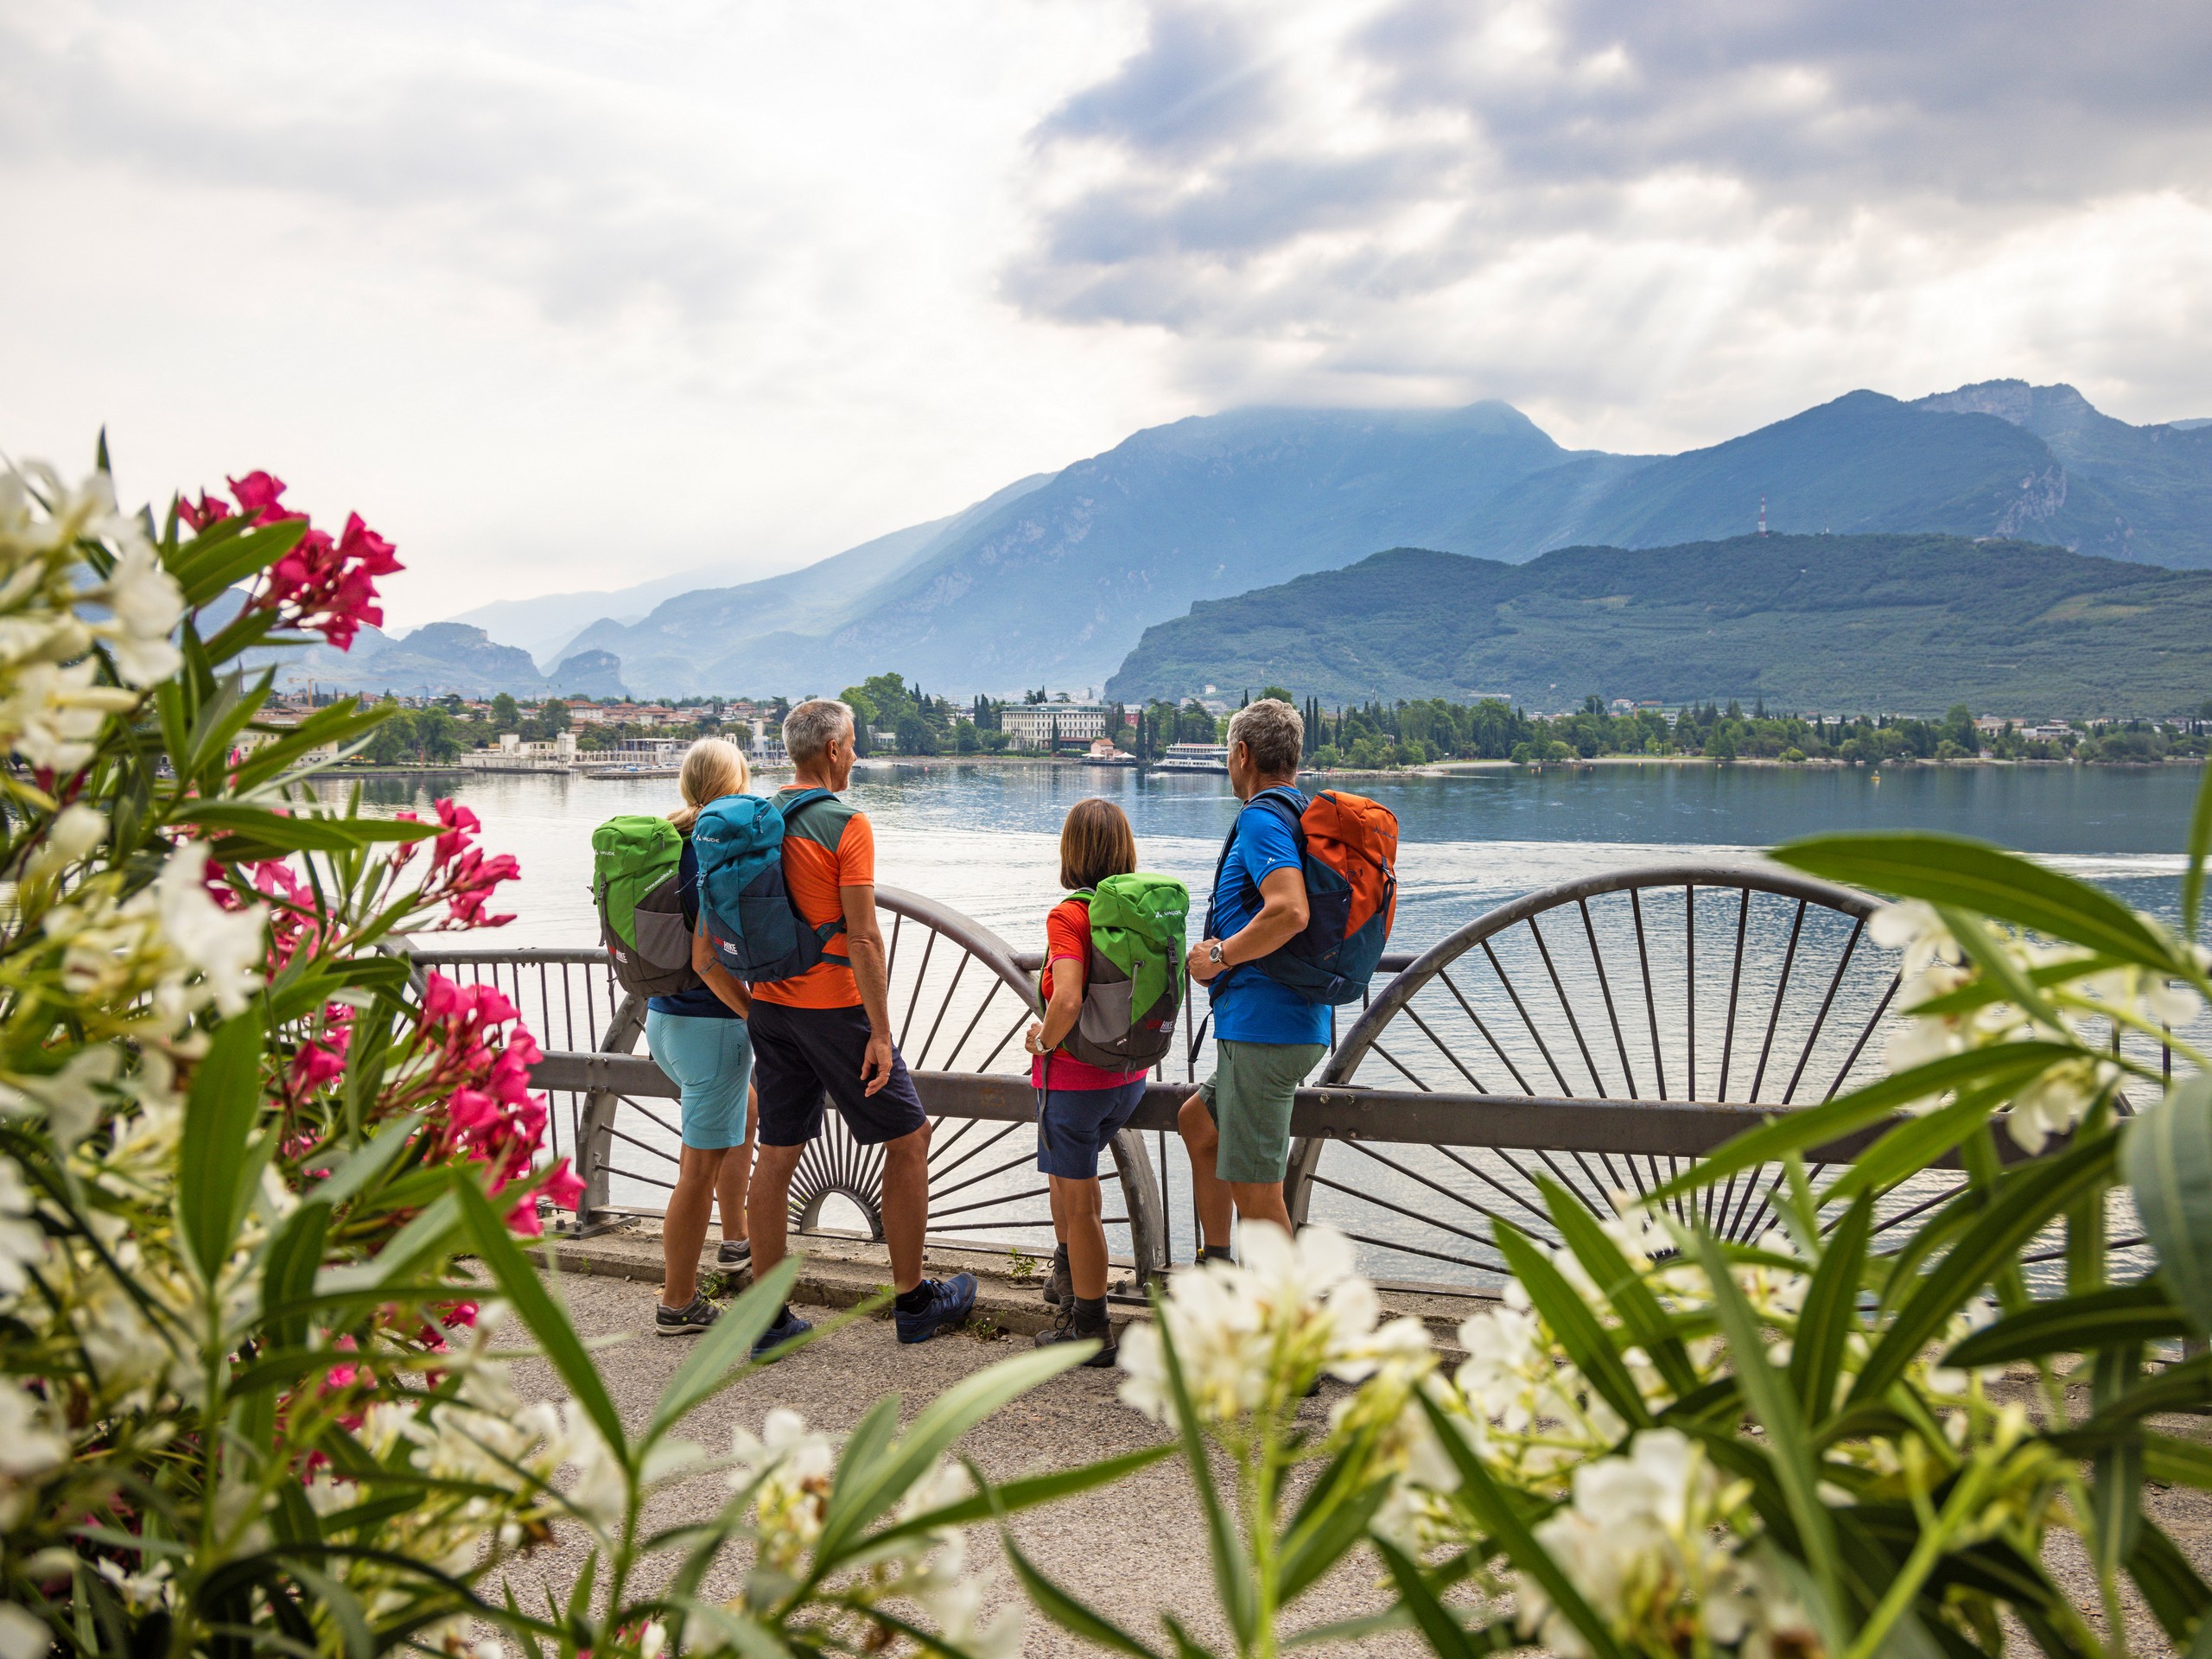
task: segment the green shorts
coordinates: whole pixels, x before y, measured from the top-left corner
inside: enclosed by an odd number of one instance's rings
[[[1200,1094],[1219,1131],[1215,1176],[1224,1182],[1253,1184],[1282,1181],[1287,1171],[1291,1114],[1295,1091],[1328,1051],[1323,1044],[1278,1045],[1218,1040],[1215,1073],[1200,1084]]]

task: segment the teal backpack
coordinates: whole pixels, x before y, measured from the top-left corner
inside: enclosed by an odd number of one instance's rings
[[[658,817],[622,816],[609,820],[594,830],[592,892],[604,942],[609,951],[615,977],[623,988],[642,997],[672,995],[694,988],[702,982],[691,967],[691,933],[683,916],[677,885],[683,837],[671,823]]]
[[[1090,928],[1084,1002],[1076,1025],[1057,1051],[1103,1070],[1128,1073],[1150,1069],[1165,1058],[1173,1044],[1173,1024],[1181,1008],[1189,898],[1185,884],[1169,877],[1142,872],[1109,877],[1094,888],[1069,895],[1088,900]]]

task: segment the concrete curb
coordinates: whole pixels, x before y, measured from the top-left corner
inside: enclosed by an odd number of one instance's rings
[[[932,1246],[925,1253],[925,1273],[939,1278],[961,1270],[975,1274],[978,1287],[972,1325],[983,1323],[1011,1334],[1031,1335],[1052,1327],[1058,1312],[1040,1295],[1051,1260],[1007,1251]],[[802,1262],[791,1300],[833,1310],[852,1307],[889,1287],[888,1257],[882,1246],[868,1240],[818,1235],[794,1242]],[[657,1287],[664,1277],[660,1234],[648,1223],[628,1223],[620,1230],[580,1240],[551,1237],[525,1251],[534,1264],[584,1276],[620,1279]],[[1442,1351],[1457,1354],[1456,1327],[1470,1313],[1494,1304],[1489,1298],[1393,1288],[1380,1292],[1386,1317],[1410,1314],[1421,1319]],[[1117,1328],[1145,1314],[1145,1302],[1127,1265],[1116,1268],[1109,1278],[1109,1313]],[[715,1267],[713,1242],[702,1251],[702,1274],[721,1274],[728,1294],[750,1283],[750,1269],[725,1270]]]

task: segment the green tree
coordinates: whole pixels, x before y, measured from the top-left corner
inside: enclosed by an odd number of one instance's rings
[[[516,699],[509,693],[501,690],[492,701],[490,711],[490,722],[498,732],[519,731],[524,717]]]
[[[898,716],[896,728],[899,753],[909,755],[931,755],[939,752],[935,734],[918,713],[908,712]]]

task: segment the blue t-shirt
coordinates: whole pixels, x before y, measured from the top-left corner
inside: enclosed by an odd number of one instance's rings
[[[1331,1008],[1310,1002],[1249,962],[1238,965],[1209,982],[1217,1039],[1273,1045],[1327,1044]],[[1211,937],[1226,941],[1250,922],[1264,905],[1259,885],[1278,869],[1301,868],[1297,842],[1281,813],[1268,807],[1247,805],[1241,810],[1212,899]]]
[[[676,995],[650,997],[648,1009],[660,1014],[706,1018],[742,1018],[703,982],[691,989]],[[683,839],[678,873],[678,896],[687,925],[696,932],[698,924],[698,866],[691,839],[687,834]]]

